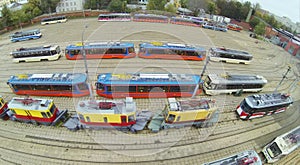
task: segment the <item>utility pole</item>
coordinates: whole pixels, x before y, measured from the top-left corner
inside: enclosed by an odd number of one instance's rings
[[[89,28],[87,27],[89,26],[85,25],[83,30],[82,33],[82,39],[81,37],[82,43],[82,54],[84,61],[85,71],[87,78],[88,87],[90,95],[90,99],[92,100],[94,99],[93,96],[93,92],[91,86],[90,80],[89,78],[88,69],[86,57],[85,47],[83,46],[85,46],[84,41],[84,37],[85,29]]]
[[[200,75],[200,78],[195,88],[193,93],[192,98],[194,98],[196,94],[198,89],[199,89],[199,85],[201,82],[203,78],[204,74],[206,70],[207,64],[208,66],[210,56],[207,56],[205,64],[202,71]]]
[[[281,80],[277,86],[273,93],[277,93],[277,91],[279,87],[282,83],[285,78],[287,78],[287,74],[290,72],[291,68],[291,66],[288,66],[288,68],[286,72],[283,76]]]

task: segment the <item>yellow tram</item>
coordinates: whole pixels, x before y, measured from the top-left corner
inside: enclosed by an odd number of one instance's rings
[[[132,97],[126,97],[126,101],[116,101],[90,100],[80,101],[78,104],[77,109],[76,109],[79,120],[81,127],[87,128],[91,128],[114,127],[120,128],[124,127],[128,127],[136,123],[136,103],[134,102]]]
[[[174,98],[168,98],[168,101],[162,113],[154,115],[148,126],[149,129],[154,132],[158,132],[161,129],[174,128],[178,128],[186,126],[190,126],[203,127],[210,126],[217,122],[218,117],[217,108],[214,101],[209,99],[198,99],[180,100],[178,101]]]
[[[56,107],[53,100],[49,99],[42,99],[22,98],[13,98],[8,104],[9,110],[8,114],[12,120],[15,120],[23,122],[30,123],[48,125],[55,125],[59,120],[64,119],[65,115],[67,114],[67,110],[61,111]]]

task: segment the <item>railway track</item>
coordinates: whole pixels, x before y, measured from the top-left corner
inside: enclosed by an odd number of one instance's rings
[[[236,117],[235,108],[247,94],[242,94],[241,98],[224,95],[211,97],[220,102],[220,121],[214,128],[203,128],[199,129],[189,128],[164,130],[157,134],[153,134],[146,131],[139,134],[126,133],[114,130],[85,131],[71,132],[63,128],[36,126],[28,124],[15,123],[10,121],[1,121],[0,136],[1,141],[0,150],[0,163],[11,164],[38,164],[42,162],[46,164],[104,164],[111,162],[118,164],[184,164],[196,164],[208,162],[218,158],[225,157],[230,152],[238,152],[242,150],[253,149],[258,151],[264,144],[256,142],[265,137],[270,140],[278,130],[286,129],[299,122],[299,111],[297,111],[299,101],[295,100],[295,105],[291,110],[281,114],[266,117],[251,121],[241,121]],[[212,41],[199,41],[199,45],[204,43],[206,47],[217,46],[234,47],[247,50],[254,55],[254,62],[249,65],[241,65],[210,62],[207,68],[207,73],[249,73],[262,75],[267,78],[269,82],[263,92],[272,91],[282,78],[282,74],[286,69],[286,65],[291,62],[289,58],[285,58],[287,53],[278,48],[265,43],[255,44],[252,38],[246,41],[244,33],[223,33],[207,30],[200,30],[192,27],[193,34],[186,34],[185,38],[181,39],[182,35],[177,32],[169,32],[173,34],[165,34],[166,40],[177,42],[181,41],[190,42],[198,41],[202,36],[208,35]],[[0,85],[1,94],[7,100],[15,96],[5,83],[10,76],[22,72],[26,73],[65,72],[84,72],[83,61],[68,61],[63,57],[57,61],[51,62],[23,63],[13,64],[9,56],[9,52],[26,44],[30,45],[54,43],[64,46],[68,44],[77,42],[81,34],[77,34],[67,39],[54,37],[54,31],[58,26],[45,27],[42,31],[45,35],[40,40],[10,44],[7,40],[2,41],[1,49],[5,55],[0,57],[1,68]],[[97,74],[107,72],[135,72],[139,71],[152,72],[171,72],[200,74],[204,65],[205,61],[150,60],[135,58],[131,59],[95,60],[88,60],[90,80],[95,83]],[[117,30],[120,40],[134,41],[136,43],[147,40],[160,40],[162,30],[156,24],[149,28],[147,24],[141,23],[136,29],[145,28],[143,30],[126,35]],[[159,112],[163,107],[166,99],[136,99],[139,110],[146,109]],[[54,99],[59,109],[68,109],[72,113],[76,112],[74,106],[78,101],[88,97],[76,98],[63,98],[46,97]],[[93,34],[103,35],[101,40],[110,39],[111,36],[99,32],[98,23],[88,19],[90,27],[86,32],[89,40],[97,40]],[[288,75],[288,80],[284,82],[278,91],[288,91],[297,74]],[[71,21],[65,25],[76,31],[80,31]],[[178,31],[182,30],[182,26],[170,25]],[[293,155],[290,160],[284,162],[292,162],[299,159]],[[226,41],[218,35],[222,35],[226,40],[231,39],[232,43]],[[108,23],[103,29],[110,28]],[[154,34],[150,39],[145,36]],[[105,99],[100,97],[96,96],[97,99]],[[171,30],[168,24],[167,29]]]

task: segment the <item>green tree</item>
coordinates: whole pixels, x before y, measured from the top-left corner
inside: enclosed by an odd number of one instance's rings
[[[8,9],[6,5],[4,5],[1,12],[2,16],[2,23],[4,27],[12,26],[13,24],[12,12]]]
[[[209,2],[208,5],[207,9],[208,7],[208,13],[211,14],[216,14],[217,8],[215,3],[213,2]]]
[[[163,11],[167,2],[166,0],[149,0],[147,6],[146,5],[147,10],[159,10]]]
[[[180,0],[179,2],[182,8],[188,8],[188,1],[190,0]]]
[[[39,2],[41,3],[37,6],[40,6],[40,8],[43,14],[44,13],[49,13],[56,12],[56,8],[57,4],[61,1],[59,0],[40,0]],[[35,3],[33,4],[35,4],[37,3],[35,2],[39,0],[30,0],[30,1],[34,1]],[[30,3],[32,2],[28,2]]]
[[[109,3],[108,8],[108,10],[111,12],[125,12],[126,10],[126,2],[121,0],[113,0]]]
[[[265,27],[266,27],[265,23],[261,22],[259,22],[259,24],[255,26],[254,30],[254,34],[255,33],[259,35],[264,35],[265,33]]]
[[[176,9],[174,5],[173,4],[169,4],[165,7],[165,11],[172,13],[176,13],[177,10]]]
[[[257,18],[256,17],[252,18],[249,22],[250,26],[254,28],[255,26],[259,24],[260,20]]]
[[[90,9],[94,10],[103,8],[106,4],[107,3],[103,1],[105,0],[87,0],[86,2],[85,0],[84,8],[86,9]]]

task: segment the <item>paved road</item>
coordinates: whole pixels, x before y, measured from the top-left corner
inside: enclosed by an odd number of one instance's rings
[[[129,134],[111,130],[69,132],[64,128],[59,128],[36,126],[8,121],[1,121],[0,136],[0,163],[39,164],[52,164],[56,163],[75,164],[95,164],[110,162],[117,164],[142,164],[197,164],[211,161],[249,149],[260,151],[263,146],[275,137],[300,124],[299,117],[299,85],[297,84],[299,60],[292,57],[281,48],[262,41],[255,43],[255,39],[249,37],[247,32],[238,32],[230,31],[226,33],[193,27],[178,25],[134,22],[120,22],[100,23],[93,18],[72,20],[66,23],[44,26],[36,25],[27,29],[40,28],[43,34],[41,39],[15,43],[9,43],[8,34],[2,35],[0,40],[1,60],[0,90],[5,99],[9,100],[15,96],[6,85],[9,76],[22,73],[84,72],[83,61],[68,61],[64,57],[57,61],[51,62],[24,63],[16,64],[12,63],[9,53],[16,48],[50,44],[58,44],[63,48],[69,44],[73,44],[81,41],[83,36],[84,42],[101,41],[132,41],[137,45],[143,41],[163,41],[201,45],[207,49],[216,46],[224,46],[230,48],[245,50],[253,54],[254,59],[251,65],[242,65],[210,62],[207,68],[207,73],[246,73],[262,75],[268,79],[268,83],[262,92],[273,91],[286,71],[288,65],[292,65],[292,71],[284,82],[279,88],[279,91],[289,92],[295,100],[294,106],[288,112],[251,121],[242,121],[235,118],[234,109],[247,94],[237,97],[225,95],[212,97],[217,100],[222,113],[219,123],[214,127],[203,129],[186,128],[177,130],[162,131],[157,134]],[[90,77],[93,85],[96,80],[97,74],[107,72],[123,73],[128,72],[154,72],[191,73],[200,74],[204,65],[204,61],[149,60],[137,58],[132,59],[92,60],[88,61]],[[138,110],[144,110],[159,111],[164,107],[165,99],[137,99]],[[78,101],[85,98],[56,98],[48,97],[55,100],[58,107],[62,109],[66,108],[74,112],[74,106]],[[291,160],[298,160],[297,155]]]

